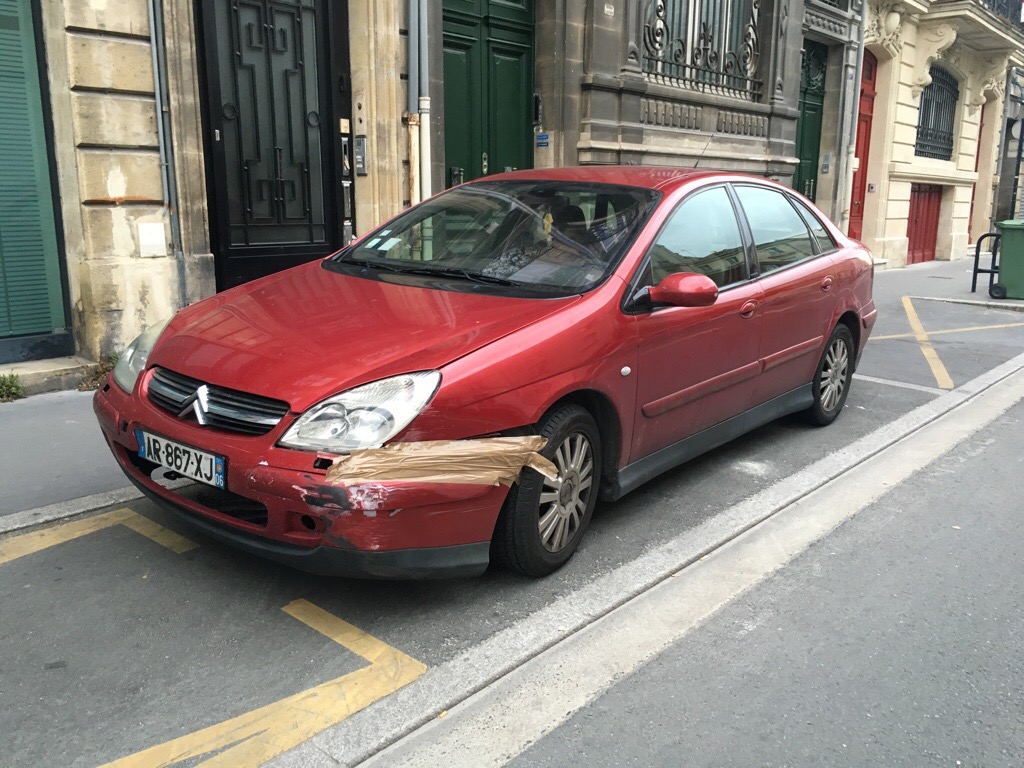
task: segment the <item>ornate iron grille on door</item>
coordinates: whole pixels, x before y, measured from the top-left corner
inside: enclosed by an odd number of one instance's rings
[[[219,62],[221,113],[224,135],[230,245],[322,243],[327,239],[322,168],[324,157],[317,57],[318,9],[312,0],[241,0],[230,4],[229,39],[222,42]]]
[[[959,89],[957,81],[953,75],[942,68],[932,65],[929,72],[932,81],[921,93],[918,125],[915,148],[915,155],[946,160],[951,160],[954,146],[954,127],[957,103],[959,99]]]
[[[760,0],[651,0],[646,13],[644,31],[643,70],[654,80],[695,90],[733,96],[755,101],[761,99],[762,81],[756,77],[759,53],[758,22]]]

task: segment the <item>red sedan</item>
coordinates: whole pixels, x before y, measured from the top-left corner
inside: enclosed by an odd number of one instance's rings
[[[763,179],[708,171],[631,167],[584,167],[507,173],[457,187],[415,206],[330,258],[268,277],[191,305],[131,343],[94,403],[106,440],[129,478],[152,500],[234,546],[314,572],[377,577],[478,574],[493,560],[531,576],[549,574],[567,561],[583,537],[598,498],[617,500],[645,481],[758,426],[792,412],[825,426],[841,414],[854,370],[875,321],[872,256],[794,191]]]

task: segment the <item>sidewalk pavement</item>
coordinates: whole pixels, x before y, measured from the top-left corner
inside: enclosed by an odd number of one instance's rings
[[[4,525],[4,519],[23,511],[59,505],[42,518],[24,517],[26,525],[85,512],[135,496],[135,491],[117,466],[102,438],[91,407],[91,393],[68,391],[33,396],[16,402],[0,404],[0,531],[22,526],[21,522]],[[880,312],[899,311],[900,297],[905,295],[960,302],[979,302],[987,306],[1024,312],[1024,301],[994,301],[988,297],[986,275],[979,276],[978,292],[971,294],[970,287],[972,260],[964,259],[951,262],[932,262],[895,270],[877,270],[875,293]],[[76,504],[64,504],[100,493],[91,506],[88,499]]]
[[[92,392],[72,391],[37,395],[9,403],[0,403],[0,514],[0,531],[6,516],[23,511],[47,506],[128,487],[130,483],[119,468],[104,441],[92,410]]]
[[[979,274],[977,289],[973,294],[970,289],[972,276],[973,254],[971,258],[952,261],[932,261],[897,269],[876,269],[876,305],[880,289],[884,294],[897,293],[902,296],[940,299],[960,303],[977,303],[991,308],[1024,311],[1024,300],[993,300],[988,293],[988,275]],[[988,267],[988,259],[982,254],[981,267]]]

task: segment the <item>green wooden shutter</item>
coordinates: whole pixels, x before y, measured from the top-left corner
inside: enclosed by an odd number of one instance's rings
[[[60,283],[57,243],[38,67],[30,0],[0,0],[0,337],[49,333],[65,326]]]

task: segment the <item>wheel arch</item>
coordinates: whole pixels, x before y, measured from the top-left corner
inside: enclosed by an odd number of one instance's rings
[[[539,421],[558,408],[568,404],[575,404],[587,410],[594,419],[600,435],[602,445],[601,478],[601,495],[605,496],[605,491],[611,478],[615,477],[618,469],[618,458],[623,445],[622,422],[619,413],[611,399],[604,393],[591,389],[581,389],[564,394],[549,407]]]
[[[856,368],[856,362],[859,357],[860,344],[861,338],[861,322],[859,317],[856,312],[849,310],[840,315],[836,325],[842,324],[847,326],[853,338],[854,346],[854,363]]]

